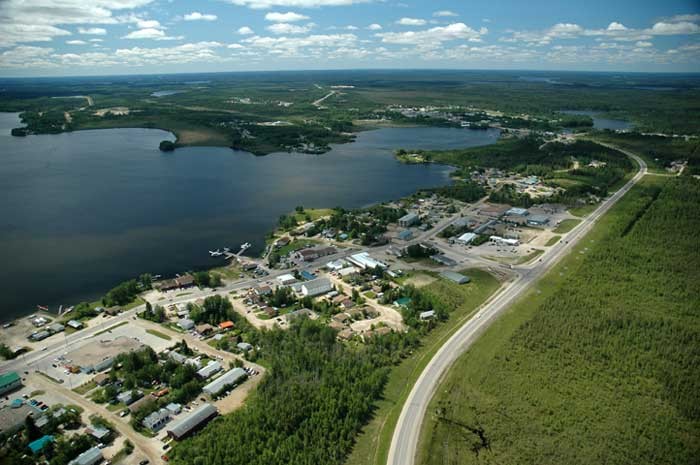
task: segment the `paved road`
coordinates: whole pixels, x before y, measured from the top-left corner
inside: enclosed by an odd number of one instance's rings
[[[426,367],[415,384],[404,405],[394,431],[387,461],[388,465],[413,465],[422,423],[428,405],[442,377],[453,363],[498,317],[550,268],[571,250],[574,245],[588,232],[599,218],[604,214],[647,173],[646,163],[634,154],[612,146],[636,161],[639,165],[639,172],[618,191],[602,202],[598,208],[569,233],[565,241],[561,241],[550,249],[541,259],[528,268],[523,270],[520,276],[504,288],[490,300],[443,345]]]

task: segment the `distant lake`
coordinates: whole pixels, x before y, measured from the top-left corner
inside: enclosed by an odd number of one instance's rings
[[[593,121],[593,128],[602,130],[606,129],[613,130],[623,130],[632,128],[633,124],[625,120],[604,118],[598,117],[599,113],[594,111],[564,110],[559,113],[574,115],[590,116]]]
[[[360,133],[354,143],[334,146],[331,152],[321,155],[277,153],[261,157],[224,148],[196,147],[179,149],[171,153],[162,153],[156,148],[161,140],[174,138],[169,132],[147,129],[110,129],[18,138],[9,135],[10,129],[20,125],[16,114],[0,113],[0,183],[4,192],[0,199],[0,255],[4,261],[0,271],[2,298],[0,320],[35,310],[38,303],[56,309],[59,304],[69,305],[97,298],[114,285],[144,272],[167,275],[224,263],[209,256],[206,250],[252,242],[251,253],[259,253],[264,246],[264,235],[274,227],[279,216],[298,206],[355,208],[402,197],[422,188],[446,185],[452,168],[438,165],[402,165],[392,157],[396,148],[455,148],[495,143],[500,132],[449,128],[387,128]]]
[[[182,90],[165,90],[163,91],[156,91],[150,94],[152,96],[157,97],[161,97],[173,95],[181,93],[182,93],[186,92]]]

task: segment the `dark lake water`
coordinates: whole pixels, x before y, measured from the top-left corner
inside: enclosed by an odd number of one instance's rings
[[[592,111],[570,110],[565,110],[560,113],[575,115],[580,115],[589,116],[593,119],[594,129],[598,129],[621,130],[633,128],[633,124],[626,120],[603,118],[599,117],[597,112]]]
[[[500,134],[495,130],[484,131],[446,128],[390,128],[360,133],[355,143],[334,146],[332,151],[323,155],[311,155],[280,153],[261,157],[224,148],[184,148],[165,154],[157,150],[158,142],[174,137],[165,131],[141,129],[113,129],[16,138],[9,135],[10,129],[19,125],[16,114],[0,114],[0,182],[4,194],[0,198],[0,289],[2,293],[0,320],[35,310],[37,303],[55,308],[98,297],[114,285],[144,272],[167,275],[222,263],[209,257],[206,250],[252,242],[251,254],[261,251],[265,234],[275,226],[278,217],[299,205],[310,207],[360,207],[405,196],[418,189],[448,184],[450,168],[437,165],[402,165],[392,158],[396,148],[449,148],[482,145],[494,142]]]

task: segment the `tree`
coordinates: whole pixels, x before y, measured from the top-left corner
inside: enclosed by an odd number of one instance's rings
[[[172,141],[166,140],[162,140],[159,145],[159,149],[164,152],[169,152],[174,151],[176,147],[175,145]]]
[[[36,426],[33,416],[27,416],[25,419],[25,431],[28,439],[31,441],[35,440],[43,436],[43,434],[40,429]]]

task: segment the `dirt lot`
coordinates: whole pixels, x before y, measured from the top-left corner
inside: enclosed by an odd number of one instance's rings
[[[406,279],[405,284],[409,284],[414,286],[418,288],[426,286],[438,279],[434,277],[427,274],[421,273],[417,273]]]

